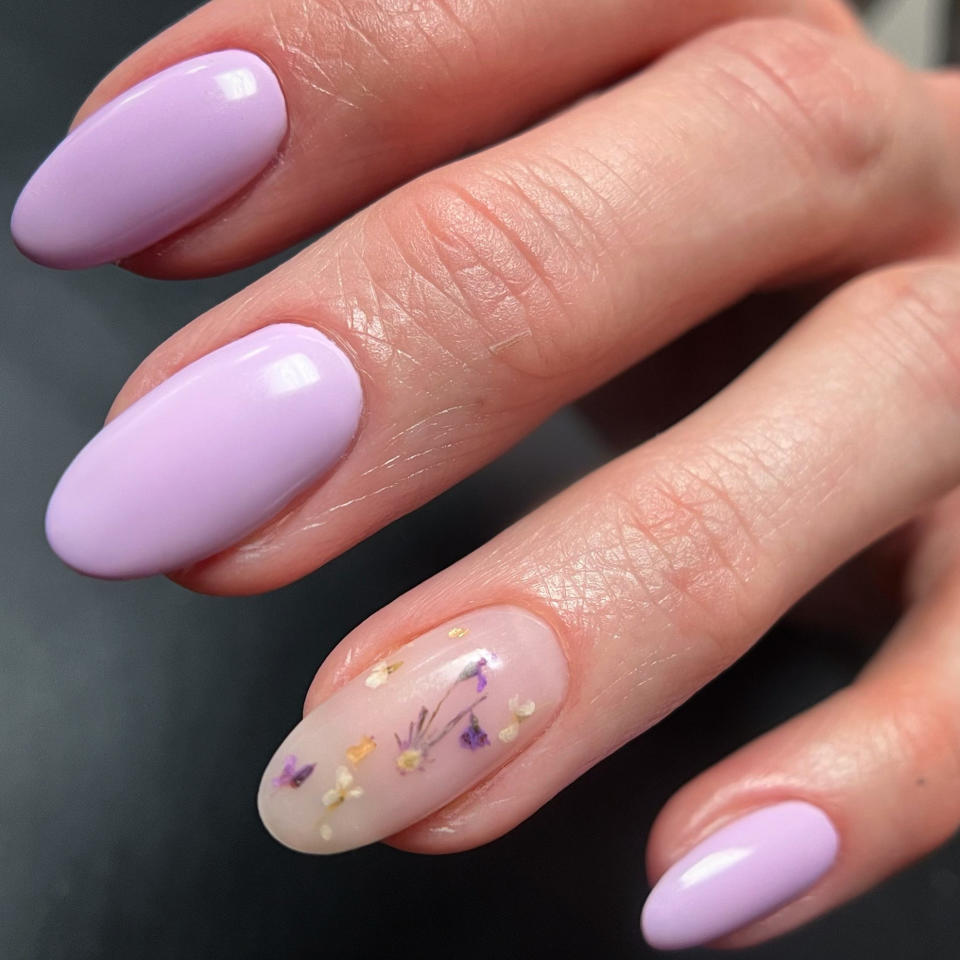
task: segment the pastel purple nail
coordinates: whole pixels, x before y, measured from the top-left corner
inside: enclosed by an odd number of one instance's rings
[[[222,550],[259,527],[328,471],[345,452],[357,428],[363,402],[359,377],[344,352],[318,331],[296,323],[270,325],[220,348],[181,369],[110,422],[81,451],[63,475],[50,500],[46,518],[47,540],[63,561],[83,573],[106,578],[134,578],[178,569]]]
[[[74,269],[116,261],[144,249],[194,221],[236,193],[270,162],[286,132],[287,120],[284,97],[275,75],[263,60],[244,50],[223,50],[181,62],[141,82],[98,110],[68,135],[36,171],[20,195],[12,215],[11,229],[15,243],[25,255],[45,266]]]
[[[643,909],[642,926],[645,939],[651,946],[666,950],[698,946],[735,931],[789,903],[813,885],[835,862],[839,843],[837,831],[823,810],[803,801],[788,801],[754,811],[719,829],[668,869],[653,889]]]

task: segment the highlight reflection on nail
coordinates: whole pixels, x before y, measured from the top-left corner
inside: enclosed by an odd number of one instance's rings
[[[306,716],[282,744],[263,776],[258,803],[265,825],[280,842],[303,852],[334,853],[380,840],[421,819],[448,802],[508,760],[547,726],[566,693],[567,664],[553,631],[543,620],[517,607],[498,606],[477,610],[432,630],[366,670]],[[311,772],[298,783],[292,782],[308,764]]]
[[[109,578],[135,578],[178,569],[224,550],[258,528],[324,475],[342,456],[358,428],[362,406],[361,381],[347,354],[319,331],[297,323],[276,323],[220,347],[182,368],[107,424],[72,461],[52,495],[45,520],[49,545],[66,563],[85,574]]]
[[[673,864],[657,882],[642,911],[643,934],[650,945],[662,950],[684,949],[708,943],[741,928],[787,904],[809,889],[832,867],[838,854],[839,834],[824,810],[807,802],[792,800],[757,809],[721,827]]]
[[[55,268],[76,269],[112,262],[142,250],[204,216],[240,190],[272,161],[288,128],[286,106],[281,86],[268,64],[250,51],[230,49],[203,54],[166,68],[119,95],[75,128],[41,165],[24,188],[12,213],[11,228],[16,245],[34,261]]]

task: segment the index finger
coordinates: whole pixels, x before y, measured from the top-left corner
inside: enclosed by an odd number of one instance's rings
[[[74,268],[123,259],[136,272],[170,278],[220,273],[256,261],[328,225],[418,172],[508,134],[539,115],[636,67],[689,36],[725,20],[758,13],[788,13],[825,27],[848,27],[854,22],[835,0],[692,0],[678,5],[646,0],[501,0],[441,0],[397,5],[379,0],[213,0],[136,51],[98,86],[77,116],[82,123],[37,172],[24,191],[14,213],[13,232],[23,252],[47,266]]]

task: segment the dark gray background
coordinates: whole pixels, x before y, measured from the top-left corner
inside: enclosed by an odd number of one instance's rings
[[[0,956],[7,960],[116,957],[155,958],[379,957],[526,958],[647,955],[638,933],[646,833],[660,805],[689,777],[751,737],[849,681],[864,656],[862,637],[785,623],[732,671],[655,729],[597,767],[508,837],[475,852],[442,858],[410,857],[379,846],[328,860],[296,856],[270,841],[257,820],[254,799],[262,765],[298,715],[303,693],[318,663],[344,633],[387,601],[479,544],[553,491],[605,460],[636,435],[615,438],[593,426],[605,398],[558,416],[503,460],[301,582],[266,597],[224,600],[193,595],[162,580],[113,585],[84,579],[59,566],[41,536],[44,504],[62,468],[97,427],[122,380],[155,345],[184,323],[267,269],[267,265],[219,279],[177,284],[144,280],[110,267],[76,274],[46,271],[20,258],[5,235],[0,242],[3,321],[0,327],[0,655]],[[138,43],[189,9],[187,0],[36,0],[0,6],[1,206],[8,212],[22,183],[63,131],[74,109],[99,77]],[[960,955],[960,845],[954,843],[871,894],[791,937],[751,952],[756,959],[806,957],[941,960]],[[605,395],[641,399],[626,380]],[[663,422],[680,411],[663,406]]]

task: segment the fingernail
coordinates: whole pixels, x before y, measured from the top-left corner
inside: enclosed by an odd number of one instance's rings
[[[360,380],[348,358],[331,340],[309,327],[288,323],[268,326],[218,349],[181,369],[114,419],[89,442],[64,473],[50,500],[45,523],[50,546],[67,564],[84,573],[105,578],[132,578],[175,570],[220,551],[262,525],[299,493],[318,480],[343,454],[357,429],[362,403]]]
[[[257,801],[266,828],[279,842],[304,853],[335,853],[366,845],[394,834],[440,808],[522,750],[550,723],[567,689],[567,664],[553,631],[544,621],[519,607],[495,606],[474,611],[429,631],[372,665],[308,714],[280,746],[263,777]]]
[[[719,829],[667,870],[648,897],[642,913],[643,936],[651,946],[666,950],[702,945],[741,928],[796,899],[828,871],[835,861],[839,842],[836,829],[822,809],[802,801],[789,801],[757,810]]]
[[[70,133],[36,171],[19,196],[10,224],[15,243],[25,255],[45,266],[74,269],[116,261],[144,249],[194,221],[233,195],[269,163],[285,134],[287,123],[285,102],[278,81],[266,62],[243,50],[224,50],[183,61],[141,82],[101,108]]]

